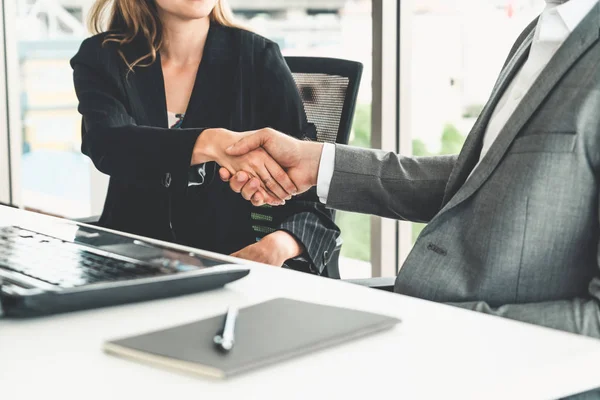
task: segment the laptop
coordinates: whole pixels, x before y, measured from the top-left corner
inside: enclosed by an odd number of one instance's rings
[[[31,317],[169,297],[200,292],[220,288],[247,275],[249,270],[239,265],[231,265],[202,251],[180,250],[166,243],[125,235],[95,227],[39,215],[40,224],[30,215],[26,218],[8,218],[9,224],[0,222],[0,317]],[[0,221],[10,213],[32,214],[0,206]]]

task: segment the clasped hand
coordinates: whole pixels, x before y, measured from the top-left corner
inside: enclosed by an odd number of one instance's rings
[[[266,128],[257,131],[238,133],[223,129],[207,129],[197,138],[192,157],[192,165],[215,160],[221,167],[219,173],[222,179],[230,182],[230,187],[256,206],[265,204],[282,205],[293,196],[304,192],[315,185],[322,148],[322,144],[300,141],[271,129]],[[304,251],[302,245],[295,238],[285,231],[275,231],[254,244],[248,246],[233,254],[238,257],[273,265],[280,266],[287,260],[296,257]]]
[[[225,150],[226,155],[236,157],[244,157],[261,150],[267,153],[270,157],[286,175],[273,176],[283,188],[289,178],[295,188],[293,195],[302,193],[316,185],[320,159],[323,145],[319,143],[299,140],[269,128],[239,134],[237,142]],[[241,194],[246,200],[250,200],[256,207],[266,203],[273,204],[278,202],[272,196],[273,190],[267,192],[260,190],[261,184],[260,177],[250,173],[246,170],[239,170],[235,171],[226,167],[219,170],[221,179],[229,182],[232,190]]]
[[[199,137],[194,148],[191,165],[194,165],[209,161],[216,161],[221,167],[220,175],[228,180],[230,176],[235,176],[232,186],[247,185],[246,189],[242,194],[246,200],[250,200],[254,197],[261,201],[254,201],[254,205],[261,205],[266,203],[272,205],[282,205],[294,195],[300,192],[286,171],[260,145],[246,151],[228,152],[227,149],[235,145],[243,138],[252,134],[254,132],[239,133],[223,129],[207,129]],[[235,190],[239,193],[242,190]]]

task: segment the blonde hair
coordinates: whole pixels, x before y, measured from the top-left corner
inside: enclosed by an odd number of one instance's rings
[[[162,25],[158,13],[158,9],[154,0],[96,0],[90,12],[88,23],[89,30],[94,33],[109,32],[102,43],[115,42],[122,46],[131,42],[138,37],[142,37],[148,46],[149,52],[143,56],[131,62],[127,60],[121,49],[117,50],[131,72],[135,66],[145,67],[152,64],[157,59],[157,54],[163,43]],[[209,17],[213,21],[223,26],[243,28],[235,21],[233,13],[226,0],[218,0]],[[106,12],[109,12],[108,23],[105,22]]]

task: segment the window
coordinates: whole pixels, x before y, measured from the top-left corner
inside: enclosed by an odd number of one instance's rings
[[[27,208],[68,217],[82,217],[91,215],[90,161],[80,153],[80,115],[76,112],[77,100],[73,89],[72,74],[68,61],[72,57],[87,34],[83,21],[83,4],[90,3],[83,0],[58,0],[46,1],[20,0],[12,11],[15,15],[7,17],[15,19],[13,36],[16,41],[18,82],[9,82],[9,90],[18,91],[18,121],[11,128],[20,127],[22,147],[19,180],[21,203]]]
[[[466,0],[458,1],[415,0],[404,5],[402,12],[410,14],[410,23],[401,28],[401,35],[409,37],[407,46],[401,48],[401,59],[408,59],[411,87],[408,104],[403,106],[402,113],[407,113],[410,121],[409,132],[401,132],[402,135],[411,135],[413,155],[417,156],[459,153],[465,139],[486,102],[510,48],[522,30],[534,19],[544,6],[544,0],[497,1]],[[412,224],[412,242],[416,240],[424,224]],[[480,32],[494,32],[484,35]]]

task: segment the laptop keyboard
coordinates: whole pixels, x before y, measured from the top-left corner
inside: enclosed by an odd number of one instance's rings
[[[109,257],[98,252],[99,254],[80,245],[16,227],[2,227],[0,231],[0,268],[12,271],[61,287],[73,287],[102,282],[118,281],[163,275],[166,273],[160,267],[142,263],[132,260]]]

